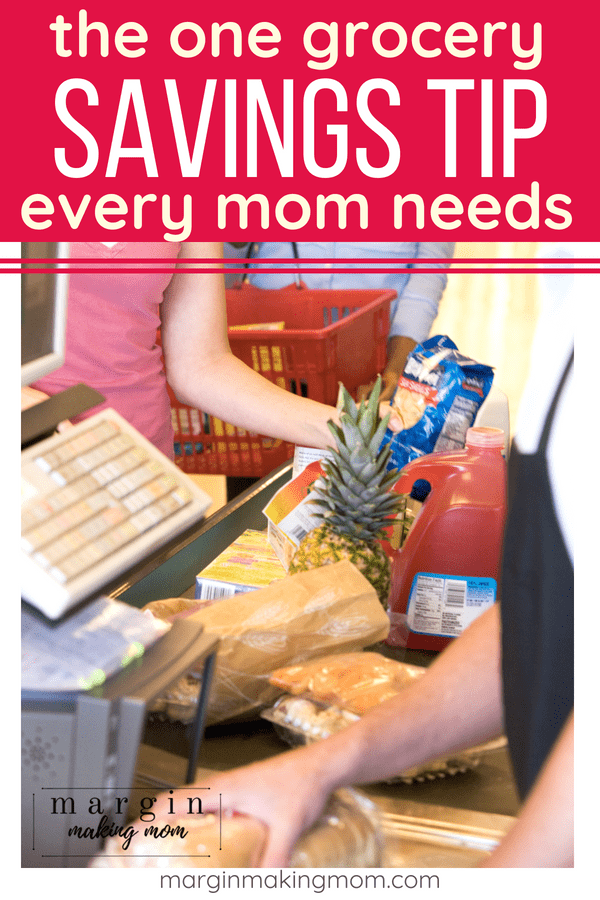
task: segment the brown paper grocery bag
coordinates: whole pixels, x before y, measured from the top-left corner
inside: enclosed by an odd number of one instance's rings
[[[389,619],[373,588],[355,566],[347,560],[288,577],[263,589],[223,599],[192,614],[192,618],[204,625],[206,632],[218,635],[220,640],[207,713],[207,725],[255,712],[270,704],[281,694],[281,690],[269,684],[270,673],[282,666],[328,654],[361,649],[385,638],[389,629]],[[193,703],[193,694],[189,691],[189,702]]]

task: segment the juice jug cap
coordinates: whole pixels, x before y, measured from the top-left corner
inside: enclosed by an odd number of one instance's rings
[[[423,502],[431,491],[431,485],[426,479],[417,479],[414,483],[411,490],[410,495],[411,498],[420,502]]]
[[[505,440],[504,431],[500,428],[477,426],[468,429],[466,435],[466,446],[493,449],[499,448],[503,449]]]

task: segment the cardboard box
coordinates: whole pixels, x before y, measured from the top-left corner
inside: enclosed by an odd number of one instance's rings
[[[319,524],[319,507],[314,507],[310,501],[312,484],[323,474],[319,460],[312,462],[303,469],[301,473],[286,484],[273,496],[263,511],[268,521],[268,539],[283,566],[288,569],[293,555],[304,537]]]
[[[214,600],[264,588],[286,576],[286,571],[270,544],[266,533],[250,529],[245,532],[203,570],[196,577],[195,599],[200,600]]]

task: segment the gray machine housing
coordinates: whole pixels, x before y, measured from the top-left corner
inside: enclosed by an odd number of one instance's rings
[[[186,781],[192,782],[204,728],[205,716],[218,638],[203,634],[201,625],[188,621],[177,621],[167,634],[142,657],[101,687],[90,692],[54,693],[43,691],[23,691],[21,700],[22,722],[22,867],[86,867],[105,842],[98,826],[113,827],[124,826],[129,815],[128,804],[134,781],[137,756],[145,724],[148,705],[194,665],[204,660],[196,717],[192,729]]]

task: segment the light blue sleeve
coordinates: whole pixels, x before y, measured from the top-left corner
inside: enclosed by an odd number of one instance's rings
[[[225,274],[225,287],[230,288],[242,283],[242,274],[227,271],[231,268],[241,268],[248,252],[248,244],[240,248],[233,247],[232,244],[225,242],[223,245],[223,254],[225,262],[224,266]],[[227,259],[232,261],[230,265],[227,264]]]
[[[442,270],[424,272],[419,265],[411,274],[404,288],[392,307],[389,337],[404,336],[412,339],[419,343],[427,338],[438,312],[439,304],[447,282],[447,274]],[[455,246],[454,242],[440,243],[418,242],[415,258],[426,259],[449,259],[453,257]],[[428,269],[434,266],[424,265]]]
[[[250,263],[248,273],[249,281],[255,286],[261,289],[278,289],[286,287],[298,280],[299,276],[299,266],[294,264],[293,242],[258,242],[253,245],[252,259],[290,259],[290,264],[273,263],[269,268],[282,270],[278,272],[272,271],[266,274],[260,266],[254,266]],[[320,283],[315,285],[310,277],[306,279],[308,287],[321,287]]]

